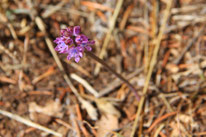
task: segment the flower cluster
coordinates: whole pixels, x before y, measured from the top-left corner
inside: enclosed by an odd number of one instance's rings
[[[81,30],[80,26],[73,26],[75,27],[70,27],[61,30],[61,36],[56,38],[54,41],[57,45],[54,49],[60,53],[63,53],[68,54],[67,59],[70,60],[72,58],[74,58],[75,62],[79,62],[82,57],[85,50],[90,51],[92,50],[91,45],[94,45],[95,43],[95,41],[93,40],[89,40],[88,37],[83,34],[81,34]]]

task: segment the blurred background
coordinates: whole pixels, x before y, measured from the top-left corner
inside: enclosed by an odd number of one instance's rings
[[[206,72],[206,0],[200,0],[86,0],[0,0],[0,137],[51,137],[55,136],[74,137],[157,137],[179,137],[206,136],[206,84],[205,80]],[[78,63],[66,60],[66,55],[57,54],[54,50],[55,45],[53,41],[60,35],[60,29],[80,25],[82,32],[95,42],[92,52],[103,60],[115,70],[131,82],[141,96],[140,102],[125,84],[91,58],[85,55]]]

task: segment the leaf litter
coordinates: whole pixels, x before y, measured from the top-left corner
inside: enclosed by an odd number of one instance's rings
[[[206,110],[205,103],[206,98],[205,94],[206,86],[205,80],[206,74],[206,34],[205,30],[206,12],[204,0],[190,0],[172,1],[171,9],[166,9],[170,1],[120,0],[96,0],[90,1],[82,0],[78,1],[72,0],[56,0],[34,1],[28,0],[16,1],[0,0],[0,109],[1,113],[0,136],[19,136],[23,137],[38,136],[93,136],[97,137],[110,136],[122,136],[126,137],[143,136],[159,136],[163,137],[170,136],[206,136]],[[84,57],[78,64],[66,61],[64,55],[59,55],[54,58],[50,48],[54,47],[53,40],[59,35],[60,30],[68,26],[77,26],[81,26],[83,32],[96,42],[92,52],[96,55],[102,57],[111,67],[119,72],[132,83],[144,99],[142,103],[138,102],[125,84],[118,80],[109,72],[88,57]],[[158,40],[160,47],[148,82],[147,77],[152,65],[152,59]],[[164,33],[160,31],[163,25],[165,25]],[[147,89],[144,95],[143,88]],[[167,12],[168,18],[163,14]],[[157,37],[162,33],[162,38]],[[79,108],[75,107],[78,103]]]

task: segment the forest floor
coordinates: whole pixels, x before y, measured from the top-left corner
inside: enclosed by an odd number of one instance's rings
[[[196,137],[206,136],[206,54],[206,0],[95,0],[90,1],[80,0],[13,0],[0,0],[0,137],[50,137],[54,136],[75,137],[146,137]],[[137,100],[126,84],[120,80],[90,57],[86,55],[77,63],[72,60],[68,61],[66,56],[53,51],[56,45],[53,41],[60,35],[60,30],[67,27],[81,25],[81,31],[91,39],[96,41],[92,48],[92,52],[104,60],[111,67],[131,82],[140,96],[140,100]]]

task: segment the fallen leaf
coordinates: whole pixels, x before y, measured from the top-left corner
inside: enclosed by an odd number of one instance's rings
[[[31,112],[33,113],[29,113],[31,114],[29,115],[31,120],[33,120],[33,121],[38,123],[41,124],[47,124],[53,119],[49,116],[41,113]]]
[[[83,99],[79,99],[79,100],[82,104],[82,108],[83,106],[84,110],[85,108],[89,116],[92,120],[97,120],[98,118],[98,114],[96,109],[90,102]]]
[[[167,64],[166,67],[166,69],[173,73],[177,73],[179,70],[178,66],[174,64]]]
[[[97,133],[97,137],[104,137],[108,135],[108,134],[112,132],[112,130],[117,129],[118,127],[118,117],[116,115],[108,114],[104,114],[106,115],[102,115],[100,120],[96,123],[97,128],[98,126]]]
[[[205,60],[200,63],[201,68],[206,68],[206,60]]]
[[[120,113],[114,106],[111,102],[107,101],[104,99],[96,99],[96,103],[101,112],[103,112],[105,115],[105,113],[108,114],[114,115],[118,117],[119,118],[120,117]]]
[[[29,105],[29,112],[34,113],[32,112],[36,112],[44,114],[50,116],[60,117],[60,119],[63,115],[63,113],[61,113],[62,108],[61,104],[57,101],[50,100],[52,101],[48,101],[45,106],[40,106],[35,103],[36,102],[31,102]]]

